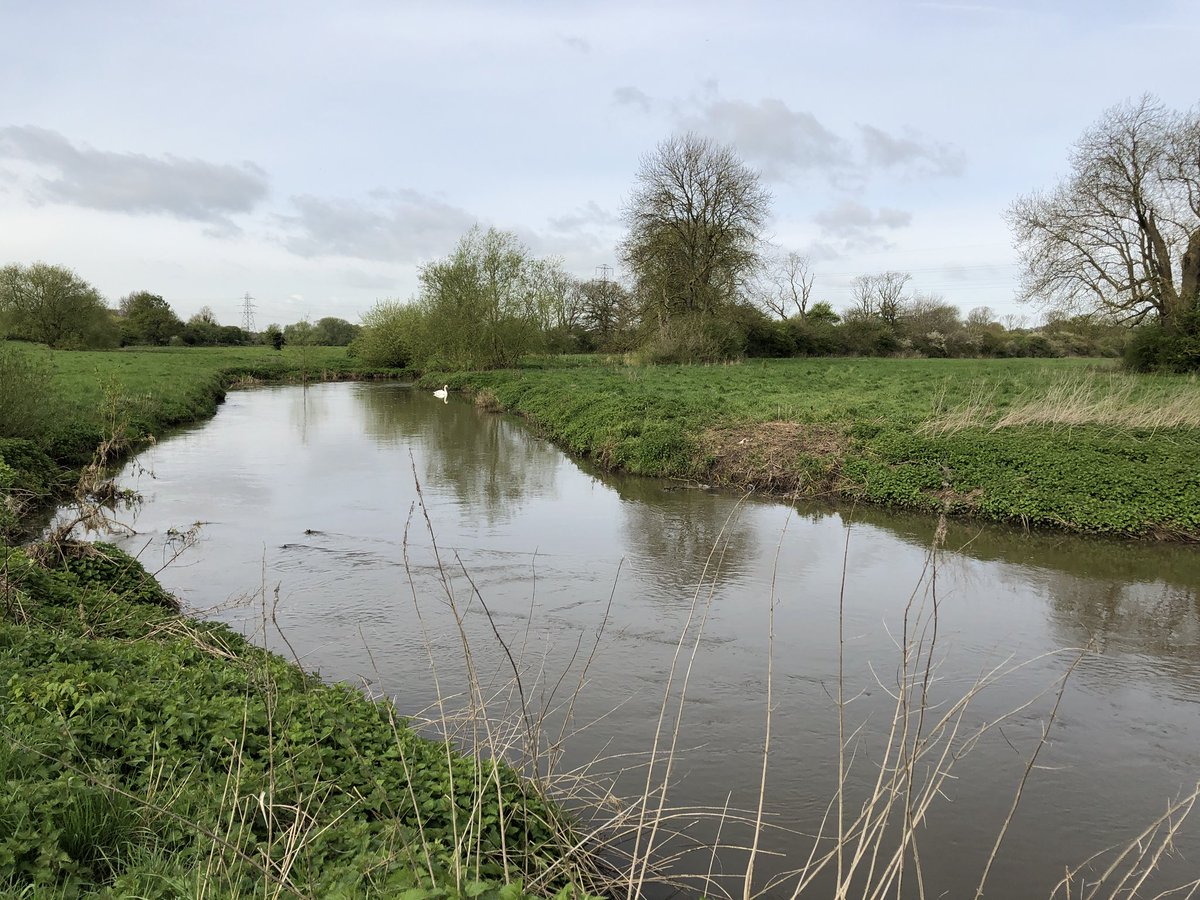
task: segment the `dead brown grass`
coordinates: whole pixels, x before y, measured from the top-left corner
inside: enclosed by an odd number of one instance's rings
[[[1006,409],[1001,410],[996,396],[978,388],[966,401],[953,409],[942,411],[940,402],[933,416],[918,426],[918,433],[929,435],[947,434],[973,428],[999,429],[1029,426],[1073,427],[1086,425],[1145,430],[1200,427],[1200,389],[1180,389],[1178,383],[1151,383],[1143,377],[1128,375],[1109,375],[1067,379],[1053,384],[1043,391],[1020,397]]]
[[[700,437],[700,444],[709,461],[708,476],[713,483],[752,489],[760,492],[790,496],[818,496],[835,494],[842,461],[847,451],[848,437],[839,429],[829,426],[780,421],[771,421],[707,429]]]

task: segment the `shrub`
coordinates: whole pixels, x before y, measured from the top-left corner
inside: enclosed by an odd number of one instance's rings
[[[635,354],[637,361],[652,364],[677,364],[722,362],[739,357],[745,348],[745,335],[729,323],[710,316],[699,315],[678,316],[666,322],[651,334]]]
[[[1135,372],[1183,373],[1200,371],[1200,313],[1196,313],[1186,319],[1179,328],[1169,328],[1157,323],[1139,327],[1133,333],[1124,350],[1124,360],[1126,367]]]
[[[32,348],[18,348],[12,345],[0,345],[0,437],[37,439],[44,435],[52,414],[48,387],[50,376],[49,367],[39,353]]]
[[[785,321],[773,320],[756,308],[747,306],[737,306],[732,310],[730,318],[744,336],[744,354],[749,357],[780,358],[794,356],[796,345],[792,333]]]
[[[851,355],[866,356],[881,356],[893,353],[900,349],[898,338],[891,327],[881,319],[870,317],[848,318],[840,328],[844,343],[843,352]]]
[[[540,265],[514,234],[493,229],[483,231],[477,227],[466,233],[450,256],[423,266],[420,271],[421,291],[418,305],[422,312],[421,327],[414,329],[410,350],[413,363],[419,367],[471,370],[500,368],[514,364],[526,353],[538,350],[540,335],[536,287]]]
[[[845,346],[840,328],[836,322],[824,316],[814,316],[810,314],[807,318],[795,317],[787,320],[786,325],[794,347],[794,354],[802,356],[831,356],[845,352]]]
[[[63,565],[81,586],[94,588],[117,595],[130,602],[151,604],[174,610],[178,608],[178,601],[163,588],[145,569],[139,561],[112,544],[97,542],[93,544],[76,544],[63,561]]]
[[[354,357],[371,366],[403,368],[412,362],[414,345],[419,341],[421,332],[425,326],[425,316],[419,307],[393,300],[381,301],[364,316],[362,330],[349,346]]]

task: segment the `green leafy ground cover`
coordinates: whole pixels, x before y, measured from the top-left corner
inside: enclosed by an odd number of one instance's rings
[[[791,493],[834,496],[910,508],[948,511],[1018,524],[1124,536],[1200,540],[1200,434],[1195,377],[1122,376],[1109,362],[1082,360],[807,359],[750,361],[738,365],[633,367],[591,359],[537,361],[518,369],[481,373],[429,373],[422,383],[443,383],[476,393],[483,405],[525,414],[568,450],[628,472]],[[1181,410],[1150,428],[1134,412]],[[997,425],[1018,413],[1033,424]]]
[[[46,569],[18,550],[0,557],[0,883],[9,896],[82,897],[281,897],[446,896],[521,896],[530,884],[553,893],[563,882],[560,814],[509,767],[418,737],[387,703],[373,702],[351,687],[326,684],[220,625],[182,618],[138,563],[109,545],[85,545]]]

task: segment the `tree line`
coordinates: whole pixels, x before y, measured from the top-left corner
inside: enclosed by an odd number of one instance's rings
[[[110,308],[98,291],[68,268],[39,262],[24,266],[15,264],[0,268],[0,337],[42,343],[58,349],[101,349],[122,346],[201,346],[267,344],[282,346],[286,343],[337,346],[347,346],[359,332],[359,326],[337,317],[324,317],[313,323],[302,321],[282,327],[273,323],[260,333],[251,333],[236,325],[220,325],[212,308],[206,305],[184,322],[162,296],[146,291],[136,291],[121,297],[115,308]]]
[[[764,237],[772,201],[757,172],[740,160],[732,148],[691,133],[669,138],[641,160],[623,215],[627,231],[618,249],[627,277],[578,280],[565,273],[558,261],[535,258],[513,233],[474,228],[448,257],[423,266],[416,299],[379,303],[364,319],[364,331],[352,348],[374,363],[436,368],[486,368],[508,365],[530,350],[627,352],[647,362],[711,362],[746,356],[834,355],[1037,356],[1124,354],[1134,369],[1184,371],[1200,368],[1200,112],[1171,112],[1151,96],[1112,108],[1080,139],[1071,156],[1073,172],[1056,190],[1019,199],[1008,212],[1025,268],[1021,299],[1049,308],[1046,326],[1028,330],[1021,321],[1000,322],[985,306],[963,313],[939,295],[912,289],[910,273],[891,271],[863,275],[852,281],[850,306],[839,312],[814,299],[814,275],[808,259],[795,250],[773,246]]]
[[[473,227],[447,256],[420,267],[418,295],[408,301],[382,301],[364,316],[362,329],[338,318],[268,327],[260,336],[218,324],[208,307],[182,323],[162,297],[142,290],[127,296],[111,311],[95,289],[66,269],[41,263],[0,268],[0,334],[65,347],[115,346],[119,344],[310,343],[347,344],[369,364],[459,369],[507,366],[529,352],[626,352],[646,362],[711,362],[747,356],[920,354],[925,356],[1124,355],[1135,370],[1200,370],[1200,108],[1178,113],[1149,95],[1111,108],[1080,138],[1071,153],[1071,172],[1055,189],[1019,198],[1007,211],[1024,267],[1020,299],[1050,308],[1048,326],[1032,331],[1016,321],[999,322],[985,307],[963,313],[942,296],[914,289],[909,272],[866,273],[852,282],[850,307],[836,312],[825,302],[815,302],[814,273],[807,257],[791,248],[773,246],[764,238],[772,201],[758,174],[729,147],[692,133],[668,138],[640,161],[623,215],[627,233],[617,249],[625,276],[576,279],[556,259],[538,258],[511,232]]]

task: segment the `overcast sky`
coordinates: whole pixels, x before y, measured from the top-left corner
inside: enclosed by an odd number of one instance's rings
[[[223,324],[240,324],[242,295],[255,297],[258,325],[332,315],[355,321],[379,299],[412,296],[419,264],[446,254],[473,223],[513,230],[538,254],[559,256],[573,274],[589,278],[602,263],[617,267],[622,211],[640,158],[672,133],[691,130],[728,143],[761,174],[773,197],[772,241],[810,256],[816,276],[814,296],[842,308],[853,276],[890,269],[910,271],[915,289],[939,293],[965,311],[977,305],[1037,315],[1013,302],[1018,267],[1002,212],[1021,193],[1052,186],[1067,171],[1069,146],[1108,106],[1148,91],[1179,110],[1200,101],[1198,0],[1041,0],[962,2],[490,2],[89,2],[0,0],[0,263],[43,261],[70,266],[113,302],[134,289],[162,294],[186,318],[208,303]]]

